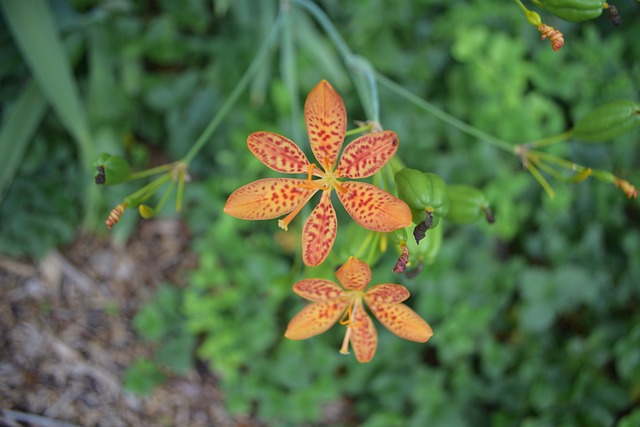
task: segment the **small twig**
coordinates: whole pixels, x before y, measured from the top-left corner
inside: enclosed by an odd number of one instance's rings
[[[17,422],[28,423],[35,426],[44,427],[79,427],[77,425],[37,415],[11,410],[5,409],[1,409],[3,417],[11,421]]]

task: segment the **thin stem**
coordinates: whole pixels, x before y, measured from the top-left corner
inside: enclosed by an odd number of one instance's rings
[[[360,258],[363,252],[371,243],[371,242],[374,232],[369,232],[367,236],[353,256],[357,258]]]
[[[136,203],[131,203],[127,202],[128,205],[136,205],[141,203],[147,200],[165,183],[172,177],[168,172],[167,174],[163,175],[137,191],[124,199],[126,200],[124,201],[131,200]]]
[[[345,138],[361,133],[368,132],[373,128],[373,124],[370,123],[363,126],[347,131],[345,135]]]
[[[323,28],[338,50],[340,55],[347,64],[350,58],[354,56],[348,46],[344,41],[331,21],[323,11],[314,3],[308,0],[292,0],[298,5],[307,10]]]
[[[525,14],[529,11],[520,0],[514,0],[514,1],[520,8]]]
[[[515,153],[515,148],[512,144],[488,134],[464,122],[436,107],[432,104],[421,98],[377,72],[376,76],[378,81],[388,88],[430,114],[450,125],[467,134],[477,138],[496,147],[511,153]]]
[[[525,166],[538,182],[552,199],[555,197],[555,193],[546,179],[542,175],[538,170],[532,162],[526,161]]]
[[[375,72],[370,64],[366,59],[356,55],[352,52],[339,33],[333,23],[329,18],[316,4],[309,0],[292,0],[299,6],[307,10],[320,25],[336,47],[346,66],[353,71],[363,74],[365,82],[368,88],[368,93],[363,93],[364,89],[356,80],[356,86],[359,96],[369,118],[375,122],[379,122],[380,111],[378,94]]]
[[[133,173],[130,175],[129,179],[132,180],[138,179],[154,175],[160,173],[165,172],[172,169],[176,165],[173,163],[167,164],[155,167],[145,170]]]
[[[538,140],[530,142],[525,144],[528,148],[538,148],[547,146],[555,144],[561,142],[565,141],[571,134],[571,130],[564,131],[565,132]]]
[[[160,212],[163,207],[168,199],[174,188],[176,183],[177,182],[173,181],[171,183],[166,190],[158,204],[157,204],[155,209],[156,213]]]
[[[577,172],[583,171],[586,167],[567,160],[563,159],[551,154],[539,151],[530,151],[529,153],[534,156],[544,160],[558,165],[564,167],[573,171],[579,171]]]
[[[226,115],[228,114],[240,96],[245,90],[252,79],[263,64],[276,39],[280,32],[286,15],[286,10],[282,9],[270,33],[263,44],[246,71],[230,95],[225,101],[204,131],[182,160],[188,164],[209,140]]]
[[[178,185],[176,197],[176,212],[180,212],[182,208],[182,203],[184,191],[184,186],[186,178],[185,174],[187,174],[183,171],[180,171],[179,174]]]

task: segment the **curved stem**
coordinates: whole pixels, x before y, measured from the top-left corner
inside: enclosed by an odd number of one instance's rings
[[[354,54],[343,39],[330,19],[316,4],[309,0],[293,0],[294,3],[308,11],[320,25],[336,47],[345,65],[352,71],[359,73],[363,75],[366,88],[355,81],[359,97],[369,119],[379,123],[379,103],[377,85],[374,69],[366,59]]]
[[[415,105],[444,122],[471,136],[475,137],[496,147],[514,154],[516,149],[512,144],[484,132],[470,125],[447,113],[421,98],[377,72],[376,76],[378,81],[391,90]]]
[[[253,77],[263,64],[269,52],[273,46],[282,28],[286,13],[286,9],[281,9],[280,13],[273,28],[246,71],[230,95],[223,104],[201,135],[182,160],[182,161],[188,164],[209,140],[217,128],[247,87]]]

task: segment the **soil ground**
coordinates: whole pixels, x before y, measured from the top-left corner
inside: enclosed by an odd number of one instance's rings
[[[184,287],[186,273],[197,265],[197,258],[188,252],[188,234],[179,220],[157,220],[142,222],[128,244],[123,247],[114,246],[108,238],[79,235],[69,247],[52,252],[40,261],[20,260],[0,257],[0,427],[31,426],[209,426],[232,427],[257,426],[258,422],[248,419],[234,419],[225,411],[215,377],[203,366],[187,376],[170,378],[149,397],[135,396],[122,388],[122,372],[138,357],[152,355],[153,348],[137,338],[132,328],[132,318],[143,304],[150,300],[161,283],[169,282]]]

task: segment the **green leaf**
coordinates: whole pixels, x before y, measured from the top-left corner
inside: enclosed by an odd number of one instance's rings
[[[90,152],[91,138],[87,118],[80,98],[79,91],[73,76],[67,55],[55,24],[53,15],[48,2],[41,0],[35,0],[27,2],[7,0],[0,0],[4,12],[11,31],[19,48],[31,72],[43,93],[67,129],[73,136],[84,152]]]
[[[153,392],[154,388],[161,384],[165,379],[165,377],[156,365],[150,360],[143,358],[139,358],[130,366],[125,371],[123,375],[123,384],[124,388],[131,392],[144,396],[149,395]]]
[[[27,148],[46,111],[46,101],[34,83],[30,83],[23,91],[15,106],[3,123],[0,132],[0,204],[21,162]]]

